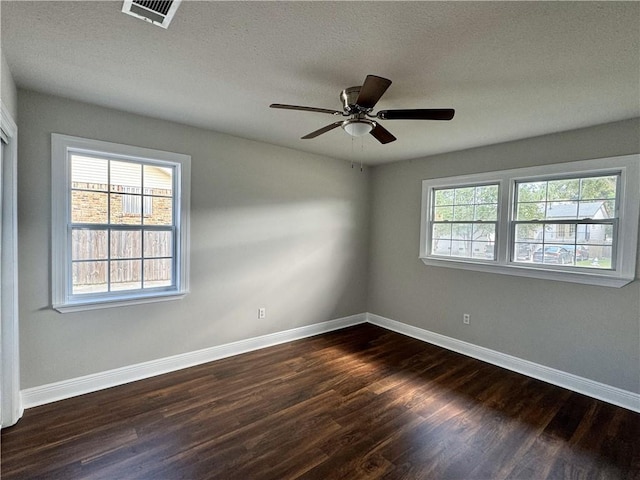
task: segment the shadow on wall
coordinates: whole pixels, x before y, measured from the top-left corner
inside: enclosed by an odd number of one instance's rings
[[[191,277],[193,294],[210,296],[212,304],[216,304],[216,323],[223,321],[235,325],[234,337],[243,338],[243,332],[255,329],[256,315],[248,309],[266,306],[268,319],[263,328],[272,329],[275,321],[280,330],[331,319],[345,313],[340,311],[340,305],[352,282],[362,253],[358,249],[358,222],[354,206],[347,201],[326,199],[312,202],[221,209],[197,215],[193,222],[192,239],[192,257],[200,260],[195,264],[192,259]],[[240,328],[245,322],[248,329]]]

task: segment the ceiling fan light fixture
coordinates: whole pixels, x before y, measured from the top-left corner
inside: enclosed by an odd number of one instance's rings
[[[343,121],[342,127],[348,134],[354,137],[357,137],[365,135],[369,133],[373,130],[374,126],[373,122],[369,120],[363,119],[352,119]]]
[[[341,92],[340,97],[343,107],[343,112],[322,108],[284,104],[271,104],[270,108],[326,113],[338,116],[349,117],[345,120],[335,121],[300,138],[303,140],[312,139],[340,127],[349,135],[353,137],[360,137],[369,134],[382,144],[386,144],[396,141],[396,137],[387,130],[378,122],[367,119],[367,117],[385,120],[451,120],[456,112],[452,109],[422,109],[380,110],[375,116],[372,112],[375,106],[392,82],[388,79],[374,75],[367,75],[362,86],[349,87]]]

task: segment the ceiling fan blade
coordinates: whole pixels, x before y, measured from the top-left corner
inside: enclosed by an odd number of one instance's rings
[[[404,120],[450,120],[454,117],[455,111],[454,109],[408,109],[404,110],[381,110],[376,114],[377,118],[388,120],[393,120],[397,119]]]
[[[361,88],[357,99],[356,104],[365,109],[372,109],[378,101],[392,83],[390,80],[374,75],[368,75],[366,78],[364,83]]]
[[[301,106],[294,105],[280,104],[271,104],[270,108],[282,109],[293,110],[306,111],[313,112],[326,113],[334,115],[341,115],[344,113],[339,111],[321,108]]]
[[[300,138],[303,139],[311,139],[329,131],[342,125],[343,121],[338,121],[340,122],[335,122],[322,128],[308,134]]]
[[[395,141],[396,137],[394,136],[387,130],[378,123],[376,123],[376,126],[371,130],[370,134],[377,139],[380,143],[385,144]]]

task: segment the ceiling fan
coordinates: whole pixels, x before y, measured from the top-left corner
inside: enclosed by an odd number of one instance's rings
[[[380,110],[376,114],[372,113],[373,108],[391,84],[391,80],[374,75],[367,75],[363,85],[347,88],[341,92],[340,99],[343,105],[343,111],[312,107],[282,104],[270,104],[271,108],[324,113],[349,118],[335,122],[301,137],[303,139],[311,139],[341,126],[350,135],[355,137],[370,134],[382,144],[393,142],[397,139],[377,121],[369,118],[387,120],[451,120],[455,113],[455,109],[420,109]]]

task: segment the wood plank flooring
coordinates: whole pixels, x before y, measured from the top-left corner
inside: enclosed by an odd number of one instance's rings
[[[168,479],[276,480],[291,479],[557,479],[640,479],[640,415],[368,324],[262,350],[27,410],[16,426],[1,431],[1,472],[3,480],[24,479]]]

